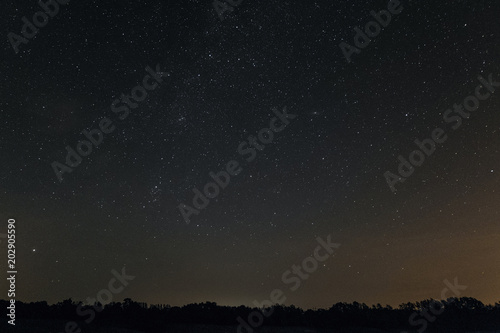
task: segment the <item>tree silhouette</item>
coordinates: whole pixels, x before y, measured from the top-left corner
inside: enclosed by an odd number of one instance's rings
[[[23,319],[16,322],[15,332],[63,332],[66,323],[74,321],[83,331],[94,332],[113,332],[118,329],[131,329],[143,332],[166,332],[171,325],[195,326],[204,332],[209,328],[205,325],[238,326],[237,317],[246,319],[252,311],[261,311],[257,308],[220,306],[214,302],[194,303],[180,307],[163,304],[150,305],[127,298],[120,302],[112,302],[101,307],[99,303],[86,305],[78,304],[70,298],[49,306],[45,301],[28,303],[16,302],[16,314]],[[429,322],[425,332],[464,332],[500,330],[500,302],[488,306],[473,298],[463,297],[461,298],[450,298],[440,301],[429,299],[413,303],[404,303],[395,309],[388,305],[375,304],[370,307],[366,304],[357,302],[349,303],[341,302],[334,304],[328,309],[313,309],[305,310],[294,306],[272,305],[272,314],[268,317],[264,316],[263,326],[278,327],[309,327],[313,329],[332,329],[338,332],[344,330],[367,332],[371,330],[388,331],[407,331],[416,332],[417,328],[409,324],[410,316],[428,311],[433,307],[442,309],[438,315],[433,315],[433,320]],[[80,316],[78,311],[95,311],[95,320]],[[0,325],[0,332],[10,332],[13,328],[4,321]],[[0,300],[0,307],[8,307],[8,301]]]

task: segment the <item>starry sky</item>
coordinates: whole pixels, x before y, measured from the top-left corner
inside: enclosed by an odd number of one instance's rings
[[[286,303],[306,308],[328,307],[337,302],[398,305],[404,302],[440,297],[446,279],[468,286],[464,294],[490,304],[500,300],[500,191],[500,90],[490,96],[456,131],[443,121],[443,112],[473,93],[480,75],[500,80],[499,1],[476,0],[402,1],[403,11],[348,64],[339,46],[342,41],[353,45],[354,30],[373,20],[369,11],[387,9],[387,1],[243,1],[221,21],[210,0],[70,1],[16,54],[7,37],[10,31],[20,35],[24,16],[30,18],[40,9],[36,2],[4,1],[0,22],[4,37],[1,50],[0,149],[0,232],[6,233],[8,217],[17,219],[18,300],[57,302],[68,297],[81,301],[107,286],[113,268],[137,277],[116,298],[175,305],[212,300],[223,305],[251,305],[252,301],[267,299],[274,288],[286,290]],[[416,147],[413,140],[429,138],[436,127],[444,128],[449,137],[393,194],[383,176],[386,171],[397,172],[399,154],[407,157]],[[201,189],[210,180],[209,173],[223,170],[231,159],[241,162],[242,171],[187,225],[177,207],[182,203],[192,205],[193,188]],[[65,161],[67,146],[75,147],[84,130],[95,129],[105,116],[117,127],[60,183],[50,163]],[[294,293],[281,281],[281,274],[313,253],[318,237],[330,236],[341,245]],[[298,115],[249,163],[237,152],[239,144],[269,125],[273,108]],[[158,63],[163,81],[121,121],[109,106],[142,82],[147,65],[155,69]]]

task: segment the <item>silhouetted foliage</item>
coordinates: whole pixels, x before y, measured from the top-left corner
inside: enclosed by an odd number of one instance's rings
[[[401,304],[397,309],[379,304],[370,307],[363,303],[337,303],[326,309],[303,310],[294,306],[276,305],[272,307],[272,314],[264,318],[263,326],[278,327],[301,327],[343,329],[359,327],[389,331],[405,330],[416,333],[417,327],[411,325],[409,319],[412,315],[424,318],[424,312],[434,320],[428,320],[426,332],[460,332],[500,330],[500,302],[493,305],[485,305],[474,298],[464,297],[437,301],[431,299],[418,302]],[[35,322],[48,321],[57,323],[60,328],[56,332],[64,332],[66,322],[75,322],[85,332],[87,328],[112,327],[138,330],[148,332],[161,332],[175,324],[238,325],[237,318],[241,316],[245,321],[253,310],[261,312],[257,308],[220,306],[213,302],[195,303],[180,307],[163,304],[149,305],[126,298],[123,302],[113,302],[103,306],[98,303],[90,305],[84,305],[68,299],[49,306],[46,302],[34,302],[28,303],[16,302],[17,318],[18,323],[25,321]],[[0,299],[0,306],[4,308],[8,306],[8,302]]]

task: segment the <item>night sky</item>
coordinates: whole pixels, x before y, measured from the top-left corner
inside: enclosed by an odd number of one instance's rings
[[[7,218],[16,218],[17,300],[57,302],[70,297],[81,301],[107,287],[113,268],[136,277],[114,301],[129,297],[137,301],[178,305],[211,300],[222,305],[251,305],[254,300],[267,300],[272,289],[283,289],[289,305],[312,308],[353,301],[394,305],[429,298],[439,299],[446,279],[468,286],[463,294],[491,304],[500,300],[500,87],[455,130],[442,115],[476,91],[480,76],[500,82],[500,2],[491,0],[400,1],[402,9],[371,43],[347,61],[339,45],[344,42],[354,46],[355,28],[374,20],[370,12],[388,9],[388,1],[243,1],[221,21],[210,0],[159,1],[143,0],[70,1],[16,53],[8,39],[9,32],[21,35],[24,15],[30,20],[40,9],[36,1],[6,1],[2,7],[0,26],[4,37],[1,50],[0,103],[0,232],[7,233]],[[413,141],[427,139],[438,126],[448,137],[403,184],[398,182],[392,192],[383,173],[398,173],[399,154],[406,158],[418,147]],[[114,130],[59,182],[51,163],[65,163],[67,145],[75,149],[85,130],[96,129],[103,118],[111,119]],[[317,237],[327,238],[342,245],[294,292],[282,281],[282,274],[314,252]],[[193,205],[193,188],[202,188],[233,159],[242,171],[186,224],[178,205]],[[238,152],[239,145],[267,127],[274,116],[284,110],[297,116],[250,160]],[[143,82],[148,65],[161,81],[157,86],[123,119],[110,106]],[[6,257],[6,242],[1,239],[2,257]]]

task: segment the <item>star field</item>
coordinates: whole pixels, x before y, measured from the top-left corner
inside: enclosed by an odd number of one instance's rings
[[[383,175],[388,170],[396,172],[399,154],[406,156],[416,148],[414,140],[427,138],[435,127],[443,126],[443,112],[474,92],[479,74],[500,81],[499,5],[492,1],[403,1],[404,10],[348,64],[339,47],[340,42],[353,43],[354,29],[373,19],[369,11],[387,8],[387,1],[332,2],[328,1],[244,1],[221,21],[209,0],[174,1],[100,1],[70,2],[16,54],[6,37],[2,46],[0,145],[0,216],[3,222],[14,216],[18,225],[19,266],[23,267],[19,282],[19,299],[55,302],[65,298],[83,299],[101,289],[111,270],[124,268],[137,277],[120,296],[150,303],[183,304],[208,301],[231,305],[250,304],[281,284],[281,273],[310,254],[317,237],[330,234],[341,247],[296,293],[290,294],[287,303],[308,308],[329,306],[335,302],[352,301],[397,305],[409,301],[439,296],[443,280],[457,277],[468,286],[467,295],[487,303],[498,301],[500,294],[499,233],[500,91],[496,90],[457,131],[448,131],[448,140],[392,194]],[[59,183],[50,163],[65,160],[67,145],[73,146],[84,138],[81,131],[96,128],[103,117],[111,118],[116,129]],[[193,188],[201,189],[211,179],[208,173],[223,170],[229,160],[241,161],[242,171],[187,225],[178,210],[179,203],[192,204]],[[111,102],[142,82],[146,67],[160,65],[163,82],[122,121],[110,109]],[[237,152],[238,144],[268,125],[275,109],[298,115],[249,163]],[[20,34],[22,16],[31,17],[39,8],[36,2],[23,4],[9,0],[5,4],[0,25],[5,36],[11,31]]]

